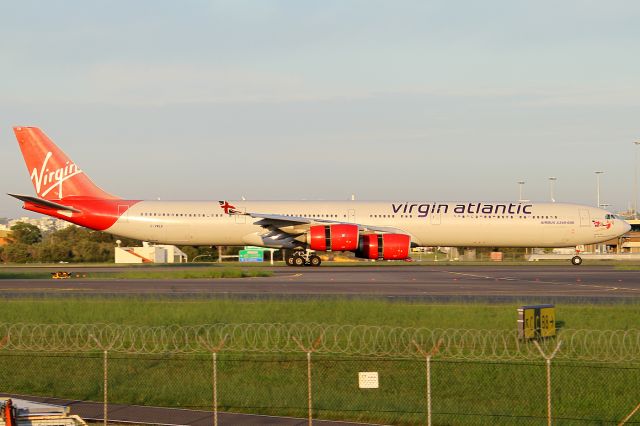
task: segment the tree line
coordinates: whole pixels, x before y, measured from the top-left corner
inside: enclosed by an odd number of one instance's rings
[[[120,240],[122,247],[142,246],[142,241],[117,236],[76,226],[70,226],[61,230],[49,232],[43,232],[36,226],[21,221],[12,226],[8,244],[0,247],[0,263],[30,263],[89,262],[112,263],[115,259],[116,240]],[[205,247],[181,246],[180,248],[187,256],[189,260],[196,259],[200,261],[212,261],[218,259],[218,250],[214,247]],[[225,247],[224,254],[237,254],[239,247]]]
[[[0,247],[0,263],[26,263],[93,262],[110,263],[114,262],[116,241],[120,239],[122,247],[141,246],[142,241],[116,236],[106,233],[75,226],[70,226],[61,230],[43,233],[37,226],[22,222],[19,222],[12,226],[8,244]],[[218,253],[216,249],[211,247],[204,247],[182,246],[180,249],[187,254],[189,261],[199,256],[199,260],[208,261],[217,259]],[[237,252],[237,248],[229,247],[224,252]]]
[[[117,239],[121,239],[124,244],[141,244],[133,240],[123,239],[104,233],[73,226],[60,230],[47,233],[43,233],[38,227],[24,222],[19,222],[12,226],[8,244],[0,247],[0,261],[14,263],[89,262],[114,262],[114,249]]]

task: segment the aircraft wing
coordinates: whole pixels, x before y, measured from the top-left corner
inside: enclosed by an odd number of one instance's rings
[[[301,217],[280,215],[274,214],[253,213],[249,212],[244,214],[253,218],[260,219],[256,224],[260,225],[265,224],[269,224],[285,226],[298,225],[304,225],[314,223],[311,219]]]
[[[277,229],[284,233],[291,234],[300,235],[308,231],[310,226],[315,225],[346,224],[354,224],[358,226],[360,232],[381,233],[397,233],[411,235],[400,228],[372,226],[364,224],[344,222],[336,220],[279,215],[275,214],[269,214],[248,212],[243,214],[259,220],[254,223],[260,226],[273,231]]]

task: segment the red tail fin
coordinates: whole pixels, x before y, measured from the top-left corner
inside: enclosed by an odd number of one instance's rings
[[[14,131],[21,150],[37,195],[47,200],[58,200],[70,197],[80,197],[88,199],[114,199],[118,198],[105,192],[94,184],[82,170],[38,128],[32,127],[14,127]]]

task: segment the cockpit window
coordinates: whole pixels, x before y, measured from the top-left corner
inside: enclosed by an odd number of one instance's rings
[[[610,220],[616,219],[620,219],[620,217],[613,214],[606,214],[605,217],[605,219]]]

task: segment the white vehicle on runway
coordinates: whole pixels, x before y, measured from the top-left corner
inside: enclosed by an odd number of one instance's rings
[[[23,201],[25,209],[58,218],[88,228],[135,239],[157,243],[187,245],[250,245],[294,250],[287,258],[288,265],[320,265],[320,259],[313,251],[352,251],[358,257],[368,259],[402,260],[409,257],[411,246],[498,247],[565,247],[603,242],[626,233],[631,227],[624,220],[605,210],[588,206],[562,203],[393,201],[387,202],[349,201],[158,201],[124,200],[107,193],[95,185],[83,171],[39,129],[34,127],[15,127],[14,131],[25,160],[37,196],[8,194]],[[571,261],[578,266],[583,261],[576,255]]]

